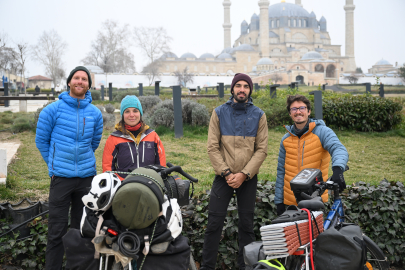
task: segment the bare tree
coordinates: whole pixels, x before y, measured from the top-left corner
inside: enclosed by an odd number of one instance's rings
[[[169,44],[172,39],[167,33],[163,27],[154,28],[140,27],[134,27],[134,39],[137,46],[143,51],[145,55],[148,60],[148,64],[144,67],[143,71],[149,79],[150,85],[154,80],[158,73],[158,71],[161,66],[158,57],[164,53],[170,50]]]
[[[8,48],[9,42],[7,33],[4,32],[0,32],[0,70],[9,71],[10,71],[11,67],[12,67],[16,66],[15,53],[16,53],[13,48],[9,47]]]
[[[352,73],[351,75],[347,77],[347,79],[350,83],[351,84],[355,84],[357,83],[359,79],[356,75],[357,74]]]
[[[167,34],[166,30],[162,27],[155,28],[149,27],[151,28],[145,27],[134,27],[134,38],[135,42],[139,48],[143,51],[148,59],[148,62],[151,63],[155,61],[162,53],[170,51],[169,43],[171,42],[172,38]]]
[[[143,68],[142,73],[144,73],[147,77],[149,82],[149,86],[151,86],[154,81],[160,77],[158,76],[159,70],[162,64],[161,61],[157,60],[154,61]]]
[[[15,59],[19,65],[19,69],[21,76],[21,88],[22,86],[23,78],[25,78],[24,74],[25,70],[25,65],[28,55],[30,48],[27,42],[26,42],[22,40],[16,43],[16,48],[14,56]],[[25,89],[25,95],[26,93],[26,87],[24,87]]]
[[[127,24],[121,27],[117,21],[107,20],[102,23],[102,28],[98,32],[97,38],[92,42],[90,51],[82,61],[86,65],[96,65],[103,69],[105,73],[114,72],[123,72],[128,73],[135,72],[135,63],[133,54],[128,51],[130,47],[129,41],[128,39],[129,33]]]
[[[51,77],[55,86],[62,78],[60,70],[63,69],[63,65],[62,58],[64,54],[67,47],[67,43],[63,41],[55,29],[48,31],[44,31],[39,38],[37,43],[32,49],[32,55],[34,59],[44,65],[46,70],[46,74]]]
[[[193,74],[188,72],[188,67],[187,67],[182,71],[176,71],[175,74],[176,78],[177,76],[178,82],[179,84],[185,87],[186,87],[187,83],[193,83],[194,79],[194,75]]]
[[[270,77],[273,82],[276,83],[279,81],[282,81],[283,79],[282,77],[279,73],[275,73]]]

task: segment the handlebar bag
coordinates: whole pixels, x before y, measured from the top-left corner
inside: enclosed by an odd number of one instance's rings
[[[364,266],[366,258],[366,246],[362,236],[362,231],[360,227],[354,224],[343,223],[340,227],[334,228],[333,227],[320,234],[317,239],[315,247],[315,251],[314,262],[317,269],[349,270],[357,270],[364,269]]]
[[[177,199],[177,203],[181,206],[188,205],[189,203],[189,197],[190,181],[181,179],[178,175],[175,175],[171,176],[166,177],[168,178],[163,179],[164,181],[165,186],[166,190],[166,193],[170,198]]]

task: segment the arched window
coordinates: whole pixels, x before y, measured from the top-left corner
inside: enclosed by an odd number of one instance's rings
[[[277,19],[277,27],[279,27],[280,23],[279,19],[278,21]]]
[[[308,21],[304,20],[304,27],[307,27],[307,22]]]
[[[300,28],[302,23],[301,20],[298,20],[298,25]]]
[[[297,66],[297,70],[299,70],[299,66]]]
[[[288,20],[288,27],[292,26],[291,25],[291,20]]]
[[[295,19],[293,21],[293,27],[296,27],[296,23],[297,23]]]
[[[274,21],[271,21],[271,27],[274,28]]]
[[[324,68],[323,65],[319,64],[318,63],[315,67],[315,71],[314,69],[315,72],[323,73],[324,72]]]
[[[336,68],[335,66],[331,64],[332,65],[328,65],[326,71],[326,77],[331,78],[335,77],[335,72]]]

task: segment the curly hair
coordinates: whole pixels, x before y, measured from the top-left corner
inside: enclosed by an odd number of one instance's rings
[[[286,108],[289,114],[290,112],[290,108],[291,104],[297,101],[300,101],[306,104],[308,112],[310,109],[311,111],[311,104],[307,97],[306,97],[302,95],[297,94],[295,95],[289,95],[287,98],[287,104]]]

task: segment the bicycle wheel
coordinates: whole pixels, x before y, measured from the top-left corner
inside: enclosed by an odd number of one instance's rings
[[[381,249],[377,246],[377,244],[373,242],[370,238],[365,235],[363,235],[363,239],[366,244],[367,250],[367,261],[369,269],[371,265],[371,269],[376,270],[388,270],[389,268],[389,264],[384,254]]]
[[[190,259],[189,268],[187,269],[192,270],[197,270],[197,269],[194,258],[193,257],[192,252],[190,252]]]

